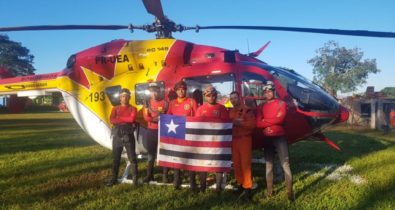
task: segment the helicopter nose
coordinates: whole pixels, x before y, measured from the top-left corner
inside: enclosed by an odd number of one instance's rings
[[[349,117],[349,110],[345,107],[341,105],[339,107],[339,113],[337,118],[333,124],[334,124],[347,121]]]

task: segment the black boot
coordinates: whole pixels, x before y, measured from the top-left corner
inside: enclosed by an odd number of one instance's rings
[[[291,192],[287,192],[287,194],[288,200],[292,202],[295,201],[295,197],[293,191],[289,191]]]
[[[147,165],[147,175],[144,179],[143,181],[144,183],[148,183],[153,180],[153,171],[154,163],[153,161],[149,161]]]
[[[109,179],[106,183],[105,182],[106,186],[110,187],[119,183],[118,182],[116,179],[110,178],[112,179]]]
[[[138,184],[138,172],[137,163],[131,163],[131,171],[133,183],[136,187]]]
[[[216,173],[216,187],[215,192],[218,194],[220,194],[222,190],[222,179],[223,173]]]
[[[199,173],[200,183],[200,190],[203,194],[206,191],[207,181],[206,182],[207,176],[207,172],[201,172]]]
[[[251,189],[244,189],[242,193],[240,194],[239,199],[251,200],[252,196]]]
[[[163,169],[162,182],[164,183],[168,183],[169,182],[168,177],[168,168],[164,167]]]
[[[196,172],[192,171],[189,171],[189,177],[190,187],[190,191],[196,193],[197,191],[198,193],[195,179],[196,175]]]
[[[234,193],[240,195],[244,190],[244,189],[241,184],[234,190]]]
[[[179,190],[181,186],[181,178],[180,169],[175,169],[174,172],[174,180],[173,185],[174,183],[174,188],[177,190]]]
[[[118,175],[120,162],[114,159],[113,161],[112,170],[112,176],[110,180],[106,183],[106,186],[112,186],[118,183]]]

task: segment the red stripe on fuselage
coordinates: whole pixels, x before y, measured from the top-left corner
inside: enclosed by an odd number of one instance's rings
[[[90,87],[88,79],[83,71],[81,67],[87,68],[88,69],[100,76],[102,76],[107,79],[111,79],[114,75],[115,70],[115,66],[117,62],[117,57],[124,44],[128,42],[125,40],[116,40],[111,42],[100,45],[80,52],[76,54],[76,60],[74,66],[70,70],[65,71],[70,78],[71,79],[87,88]]]

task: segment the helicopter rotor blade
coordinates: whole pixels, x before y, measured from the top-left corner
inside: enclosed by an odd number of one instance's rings
[[[0,32],[19,31],[26,31],[45,30],[113,30],[128,29],[132,30],[133,29],[140,29],[142,28],[131,25],[42,25],[38,26],[29,26],[9,27],[0,27]]]
[[[183,30],[194,30],[198,31],[204,29],[232,29],[255,30],[263,30],[280,31],[301,32],[310,33],[331,34],[340,35],[357,36],[370,37],[391,38],[395,38],[395,33],[393,32],[368,31],[366,30],[351,30],[329,29],[310,28],[288,27],[266,26],[197,26],[195,27],[184,27]]]
[[[161,2],[160,0],[143,0],[143,3],[148,13],[152,14],[153,15],[161,21],[164,21],[165,19],[165,18],[162,7]]]

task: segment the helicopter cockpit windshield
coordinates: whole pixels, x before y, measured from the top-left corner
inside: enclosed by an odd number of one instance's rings
[[[290,96],[295,99],[299,108],[304,111],[325,112],[329,114],[336,114],[338,110],[338,105],[337,101],[320,87],[312,82],[293,71],[281,68],[267,67],[266,69],[275,77],[279,80],[282,85],[286,88]]]
[[[217,89],[218,93],[217,102],[226,106],[228,106],[227,102],[229,101],[229,94],[235,90],[235,79],[233,74],[223,74],[221,75],[211,75],[195,77],[185,78],[184,80],[188,86],[188,91],[187,95],[195,99],[199,105],[203,104],[203,94],[202,96],[203,91],[206,86],[211,85]]]

